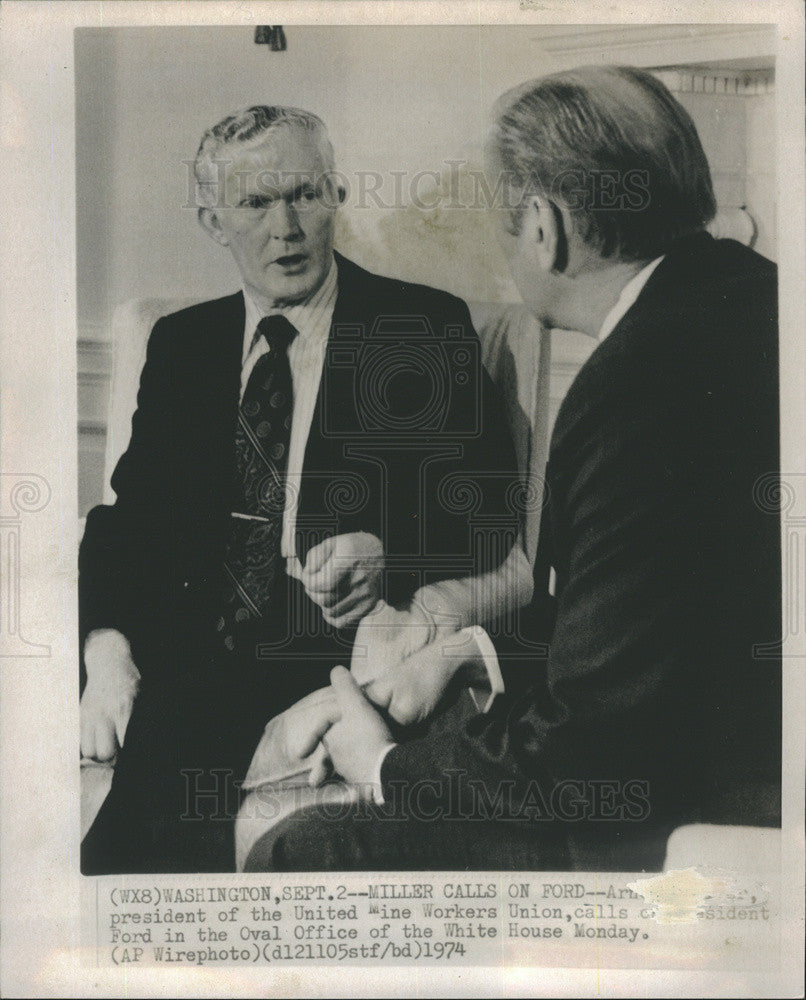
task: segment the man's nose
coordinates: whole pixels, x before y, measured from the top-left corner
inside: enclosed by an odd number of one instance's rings
[[[283,198],[279,198],[271,207],[267,213],[270,233],[273,238],[285,241],[292,241],[301,239],[304,235],[295,208]]]

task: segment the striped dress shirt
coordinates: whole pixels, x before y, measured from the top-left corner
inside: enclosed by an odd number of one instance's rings
[[[309,299],[304,302],[279,309],[264,310],[244,288],[245,321],[240,390],[241,400],[250,375],[257,361],[268,349],[265,339],[256,333],[258,324],[264,316],[279,314],[285,316],[298,332],[288,349],[294,396],[287,467],[288,489],[281,542],[281,552],[290,575],[298,577],[300,568],[295,552],[296,510],[305,451],[320,385],[322,371],[338,289],[337,266],[334,259],[325,280]]]

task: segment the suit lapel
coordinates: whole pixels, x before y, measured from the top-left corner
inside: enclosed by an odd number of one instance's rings
[[[199,465],[207,471],[199,485],[204,503],[214,510],[230,503],[235,483],[234,442],[239,395],[245,312],[243,296],[241,292],[214,302],[198,327],[190,332],[197,346],[190,354],[187,372],[189,400],[193,426],[187,428],[188,437],[197,442],[204,452],[199,458]]]
[[[320,521],[326,515],[334,513],[326,501],[328,487],[338,473],[354,471],[366,478],[367,470],[366,464],[352,462],[345,454],[345,446],[356,437],[355,382],[357,366],[353,363],[338,362],[333,352],[343,343],[346,351],[360,350],[373,324],[377,311],[374,299],[372,276],[336,252],[335,257],[338,270],[338,290],[316,403],[305,452],[302,484],[297,514],[298,525]],[[302,560],[310,546],[298,533],[297,549]],[[344,522],[345,512],[341,512],[340,523]]]
[[[338,271],[338,290],[311,429],[306,447],[304,468],[331,472],[340,468],[344,458],[343,451],[344,442],[337,433],[332,433],[334,427],[353,427],[351,404],[354,400],[356,365],[334,364],[333,352],[339,343],[345,343],[347,350],[360,349],[374,321],[375,311],[372,299],[372,283],[362,278],[371,276],[337,253],[335,255]],[[345,408],[351,408],[349,415]]]

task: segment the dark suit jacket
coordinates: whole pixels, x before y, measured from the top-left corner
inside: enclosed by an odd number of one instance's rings
[[[394,604],[404,600],[421,584],[484,569],[503,556],[494,544],[502,529],[511,543],[518,515],[510,509],[516,461],[496,391],[481,366],[479,345],[465,303],[443,292],[373,275],[337,255],[339,289],[318,400],[306,449],[297,520],[297,550],[303,560],[308,549],[327,535],[360,530],[380,536],[387,554],[386,598]],[[98,627],[116,627],[132,641],[135,660],[144,676],[186,664],[191,671],[211,657],[222,560],[235,489],[234,440],[238,403],[244,318],[244,299],[241,293],[190,308],[159,320],[151,334],[129,446],[111,477],[117,503],[90,511],[80,553],[81,636]],[[278,619],[255,631],[254,638],[266,657],[296,658],[296,684],[286,692],[284,702],[326,681],[330,665],[349,656],[351,635],[335,634],[296,582],[290,579]]]
[[[737,243],[700,234],[679,243],[656,269],[635,304],[582,368],[559,412],[549,449],[546,506],[539,550],[556,571],[556,619],[545,659],[532,657],[522,664],[533,685],[517,702],[503,698],[491,717],[478,717],[452,733],[399,746],[384,759],[383,782],[433,778],[455,767],[483,784],[489,794],[514,782],[522,804],[524,788],[553,814],[534,823],[535,837],[556,840],[559,858],[580,870],[659,869],[670,828],[689,821],[777,825],[780,821],[780,641],[781,627],[780,517],[768,481],[778,470],[778,379],[776,270],[773,264]],[[498,856],[489,865],[506,867],[505,836]],[[536,620],[550,619],[543,596]]]

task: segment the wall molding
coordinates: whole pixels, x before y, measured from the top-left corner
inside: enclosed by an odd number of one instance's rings
[[[79,374],[86,373],[107,373],[111,372],[112,348],[110,341],[101,341],[92,339],[80,338],[77,342],[77,350],[78,370]]]
[[[660,79],[673,93],[700,93],[722,95],[748,96],[775,92],[775,77],[773,69],[763,69],[748,71],[723,69],[703,70],[692,66],[670,69],[653,70],[653,75]]]

